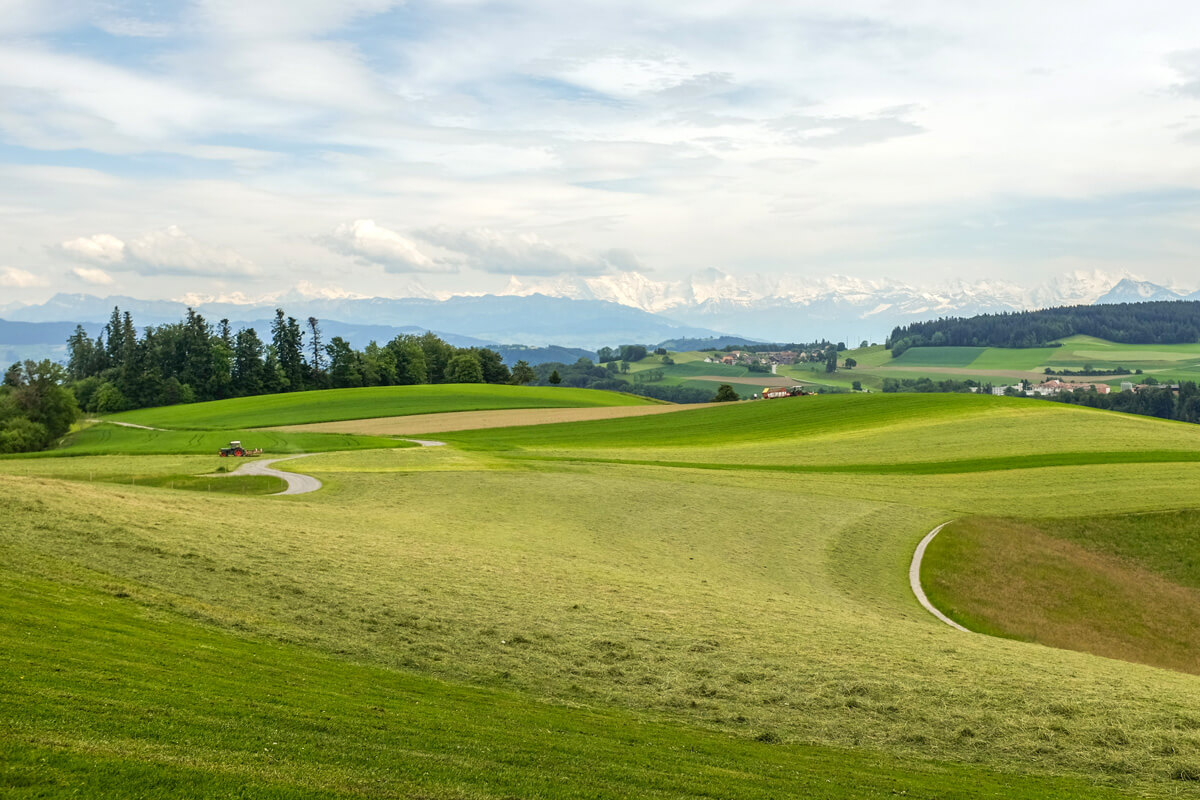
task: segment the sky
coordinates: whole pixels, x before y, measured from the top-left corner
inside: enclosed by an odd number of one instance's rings
[[[1001,280],[1029,284],[1072,269],[1123,271],[1193,290],[1200,231],[1200,4],[1188,2],[729,2],[577,1],[200,0],[196,2],[0,0],[0,304],[41,301],[59,291],[150,298],[259,298],[298,288],[309,294],[390,296],[501,290],[513,275],[524,282],[636,272],[670,281],[715,268],[733,276],[892,278],[918,285],[960,280]]]

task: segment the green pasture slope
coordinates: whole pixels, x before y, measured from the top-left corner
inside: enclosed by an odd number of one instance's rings
[[[152,427],[194,430],[229,430],[441,412],[532,408],[623,406],[651,404],[657,401],[620,393],[564,387],[531,387],[482,384],[442,384],[438,385],[402,386],[322,390],[259,396],[137,410],[111,415],[108,419]]]
[[[412,442],[386,437],[345,434],[236,430],[148,430],[102,423],[86,426],[66,436],[56,449],[39,453],[25,454],[17,458],[52,458],[62,456],[74,456],[120,454],[196,454],[215,455],[232,440],[242,441],[247,448],[262,449],[264,457],[303,453],[415,446]]]
[[[1017,379],[1015,375],[999,376],[994,373],[1026,373],[1030,379],[1041,379],[1046,368],[1080,371],[1087,367],[1106,370],[1122,367],[1132,371],[1140,369],[1164,382],[1200,379],[1200,344],[1154,345],[1121,344],[1086,336],[1073,336],[1061,340],[1061,346],[1033,348],[933,347],[910,348],[898,357],[877,362],[859,357],[861,375],[872,385],[883,377],[910,378],[925,376],[935,379],[954,378],[960,381],[970,376],[978,380]],[[1101,376],[1100,381],[1112,383],[1131,379],[1123,376]],[[952,367],[953,372],[942,372]]]
[[[443,434],[449,447],[331,451],[290,464],[325,483],[318,493],[289,497],[252,497],[83,479],[84,471],[196,474],[218,459],[199,455],[112,455],[0,460],[0,604],[0,693],[15,702],[0,703],[0,792],[16,797],[193,795],[267,797],[860,797],[983,798],[1200,797],[1200,676],[1038,644],[954,631],[917,606],[908,585],[907,568],[919,538],[942,521],[988,515],[1042,521],[1192,509],[1200,479],[1200,427],[1028,400],[972,395],[875,395],[807,397],[688,410],[662,416]]]
[[[1190,510],[1046,520],[984,517],[957,521],[946,527],[928,549],[922,572],[928,593],[938,607],[971,629],[1200,674],[1200,513]]]

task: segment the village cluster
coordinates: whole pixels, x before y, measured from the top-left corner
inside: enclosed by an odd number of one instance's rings
[[[755,352],[735,350],[727,353],[717,353],[704,359],[704,363],[718,363],[726,365],[748,365],[756,363],[772,366],[787,365],[810,362],[825,362],[828,357],[824,350],[801,351],[790,350]]]

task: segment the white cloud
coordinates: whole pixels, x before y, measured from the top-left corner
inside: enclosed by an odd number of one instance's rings
[[[114,36],[138,38],[163,38],[169,36],[173,31],[173,27],[167,23],[149,21],[131,17],[104,17],[96,21],[97,27]]]
[[[113,277],[103,270],[98,268],[84,267],[76,267],[71,271],[79,278],[89,284],[99,286],[110,285],[114,283]]]
[[[239,0],[201,0],[197,4],[197,18],[212,27],[215,33],[225,36],[243,36],[248,38],[259,39],[289,35],[316,35],[329,33],[357,19],[381,13],[400,4],[400,0],[257,0],[253,3],[246,3]]]
[[[254,264],[232,250],[203,245],[176,226],[172,225],[162,230],[148,233],[128,243],[130,258],[141,272],[183,275],[214,275],[229,276],[252,275],[258,271]]]
[[[508,233],[485,228],[457,231],[441,227],[419,231],[419,238],[461,255],[471,267],[487,272],[514,275],[549,275],[562,274],[595,275],[611,271],[615,266],[614,261],[624,265],[637,262],[629,252],[622,250],[609,251],[610,257],[590,254],[552,243],[532,232]]]
[[[109,234],[102,233],[86,237],[82,237],[62,242],[60,248],[70,256],[76,259],[103,265],[116,265],[122,263],[126,257],[126,247],[124,242],[118,238]]]
[[[199,242],[175,225],[144,234],[128,242],[106,233],[64,241],[59,247],[69,257],[115,269],[128,270],[148,275],[238,276],[254,275],[260,272],[255,264],[231,249],[210,247]]]
[[[28,271],[10,267],[0,268],[0,286],[15,288],[30,288],[43,286],[47,283],[41,278]]]
[[[362,219],[339,225],[330,235],[318,238],[320,242],[333,251],[353,257],[361,263],[381,266],[388,272],[399,273],[424,272],[428,273],[455,272],[458,268],[453,264],[435,259],[423,252],[414,241],[399,233],[376,224],[374,220]]]
[[[871,275],[952,269],[1013,279],[1040,273],[1042,253],[1089,261],[1096,237],[1062,225],[1051,247],[998,254],[1006,232],[956,235],[960,208],[984,219],[1025,196],[1040,227],[1044,200],[1142,195],[1200,186],[1200,51],[1192,33],[1200,24],[1200,4],[1106,5],[1080,27],[1078,8],[1021,0],[984,9],[946,2],[901,4],[864,0],[763,4],[710,0],[690,4],[537,0],[396,4],[388,0],[199,0],[177,4],[124,0],[0,0],[0,139],[15,149],[0,167],[0,261],[42,274],[71,273],[51,258],[66,253],[82,266],[173,276],[152,284],[163,293],[277,292],[303,279],[368,294],[399,291],[379,270],[350,270],[330,249],[396,273],[420,273],[433,292],[484,288],[496,275],[454,275],[469,267],[509,274],[591,274],[636,269],[676,278],[695,268],[817,274],[833,269]],[[1148,203],[1160,215],[1120,231],[1120,239],[1147,243],[1137,262],[1158,280],[1190,275],[1195,228],[1189,205]],[[168,220],[204,240],[209,230],[245,258],[167,236],[136,236]],[[54,253],[29,254],[29,241],[60,242],[64,231],[113,233],[111,242],[90,236]],[[262,266],[259,281],[221,281],[221,274],[244,274],[251,259]],[[1127,255],[1110,247],[1095,262],[1111,269]],[[392,230],[349,222],[362,216],[391,221]],[[627,246],[643,264],[607,251]]]

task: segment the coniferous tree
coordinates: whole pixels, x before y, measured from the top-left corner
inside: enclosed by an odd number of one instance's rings
[[[321,332],[318,319],[314,316],[309,316],[307,322],[310,340],[309,344],[312,356],[309,366],[311,374],[311,386],[320,387],[324,385],[325,362],[326,351],[322,343]]]
[[[247,396],[260,394],[266,390],[266,370],[264,346],[253,328],[247,328],[238,331],[235,337],[231,377],[234,395]]]
[[[295,317],[285,316],[282,309],[277,309],[272,328],[274,354],[278,362],[281,388],[285,391],[298,391],[305,388],[304,374],[306,370],[303,358],[303,335]]]

